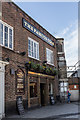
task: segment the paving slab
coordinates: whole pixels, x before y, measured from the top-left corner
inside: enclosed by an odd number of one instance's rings
[[[30,111],[25,110],[25,115],[23,116],[18,115],[14,114],[16,115],[10,115],[6,117],[9,118],[28,118],[26,119],[30,118],[34,118],[32,119],[37,118],[37,119],[44,118],[58,118],[56,117],[60,118],[58,117],[67,118],[67,116],[71,116],[69,117],[74,116],[72,117],[76,116],[75,117],[77,116],[78,118],[79,111],[79,107],[78,103],[73,103],[67,104],[69,103],[64,103],[60,104],[61,103],[53,105],[45,106],[32,110],[28,110]]]

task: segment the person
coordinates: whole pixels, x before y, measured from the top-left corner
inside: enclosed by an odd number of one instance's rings
[[[71,95],[70,90],[69,88],[67,92],[68,96],[67,94],[68,98],[68,103],[70,103],[70,97]]]

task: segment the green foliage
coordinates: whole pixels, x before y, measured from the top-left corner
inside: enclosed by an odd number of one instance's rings
[[[42,73],[45,74],[54,76],[58,74],[56,69],[55,69],[48,67],[44,66],[43,64],[43,66],[39,64],[35,64],[34,62],[29,62],[29,70]]]
[[[48,74],[50,74],[50,70],[49,67],[46,67],[46,74],[50,75]]]

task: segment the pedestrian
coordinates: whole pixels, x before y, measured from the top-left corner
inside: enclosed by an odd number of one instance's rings
[[[67,93],[68,99],[68,103],[70,103],[70,95],[71,97],[70,89],[68,89]]]

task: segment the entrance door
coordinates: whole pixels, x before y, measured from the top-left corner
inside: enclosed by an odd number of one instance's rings
[[[42,106],[45,105],[45,84],[43,83],[40,84],[40,88],[41,100],[41,104]]]

